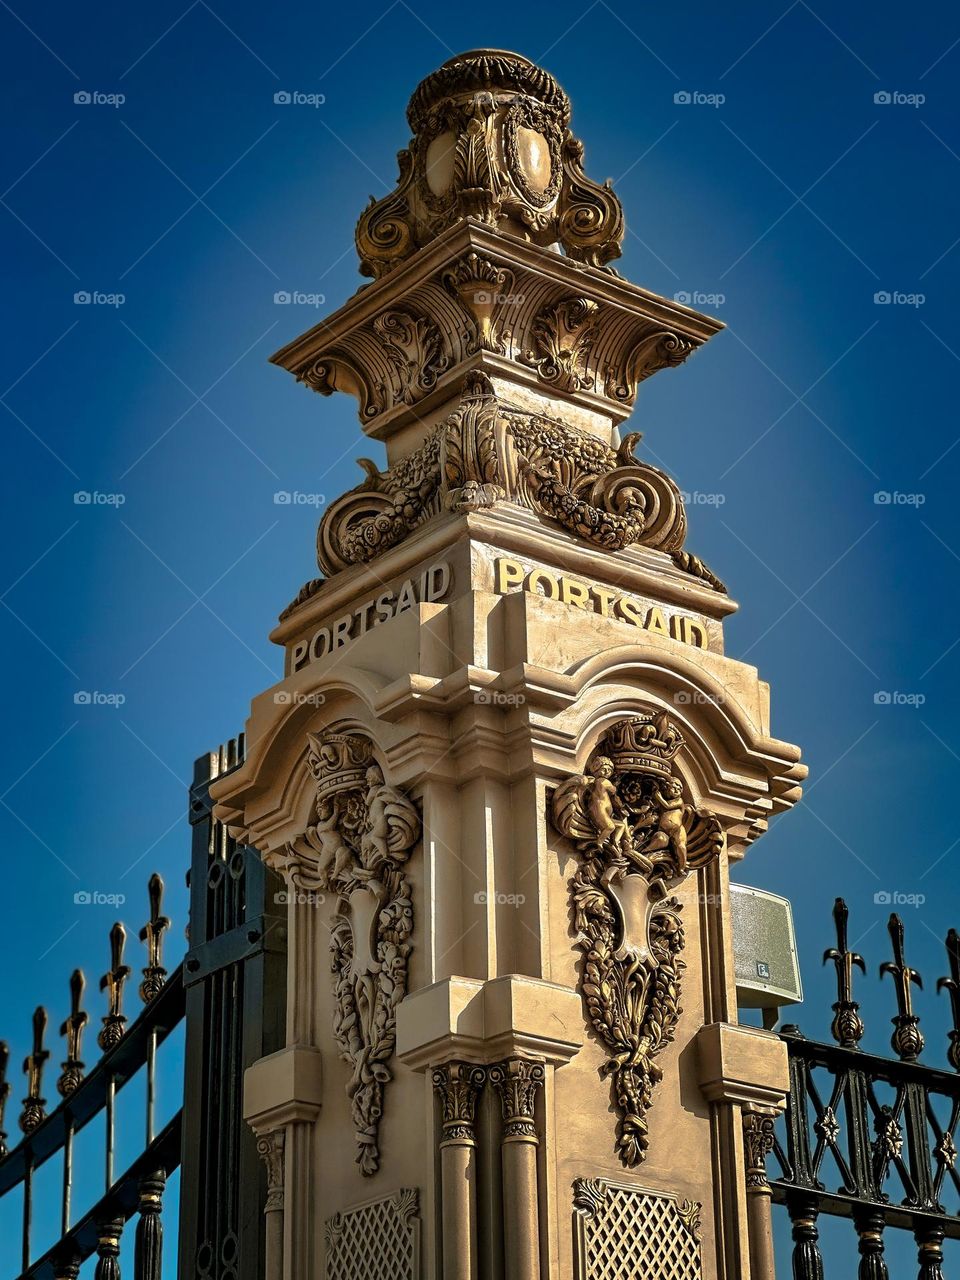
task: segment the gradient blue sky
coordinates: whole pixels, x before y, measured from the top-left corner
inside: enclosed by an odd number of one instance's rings
[[[909,958],[928,980],[920,1002],[932,1062],[941,1062],[948,1013],[932,982],[944,969],[940,939],[957,919],[956,698],[960,542],[956,520],[960,143],[956,106],[960,12],[945,3],[924,6],[921,24],[899,5],[745,4],[452,6],[175,3],[30,6],[0,0],[5,134],[0,219],[7,263],[0,376],[7,456],[0,509],[6,549],[0,627],[7,669],[1,837],[6,860],[1,1030],[19,1067],[35,1002],[45,1002],[58,1029],[74,964],[100,977],[115,908],[74,904],[76,891],[125,894],[129,926],[142,924],[148,872],[167,877],[172,959],[182,951],[188,842],[184,799],[193,757],[240,729],[250,696],[279,676],[282,656],[265,638],[278,612],[313,573],[314,508],[274,503],[277,490],[339,494],[359,479],[354,457],[377,448],[361,438],[352,400],[320,399],[265,362],[269,353],[342,303],[358,286],[352,227],[365,203],[394,186],[396,151],[407,142],[404,104],[418,80],[454,52],[484,44],[516,49],[548,66],[570,93],[591,176],[612,178],[628,215],[622,273],[658,292],[724,295],[712,308],[729,327],[683,368],[644,383],[633,421],[651,455],[695,495],[688,545],[727,581],[743,609],[727,626],[728,652],[757,664],[772,686],[774,733],[802,745],[812,773],[806,800],[755,847],[739,878],[789,896],[795,907],[808,1001],[797,1017],[809,1035],[825,1036],[834,989],[820,963],[836,893],[850,902],[852,935],[871,966],[861,989],[871,1046],[885,1047],[893,996],[875,970],[889,954],[880,891],[926,896],[907,915]],[[323,307],[275,305],[275,292],[323,293]],[[325,95],[322,107],[275,105],[279,90]],[[124,696],[123,705],[76,705],[78,691]],[[125,295],[122,305],[74,303],[78,291]],[[77,491],[123,496],[123,505],[74,503]],[[676,103],[682,92],[724,96],[718,106]],[[74,102],[76,93],[126,96],[122,105]],[[874,701],[879,691],[922,696],[923,704]],[[923,103],[875,102],[876,93],[925,96]],[[914,295],[914,302],[876,303],[876,293]],[[919,498],[878,505],[877,491]]]

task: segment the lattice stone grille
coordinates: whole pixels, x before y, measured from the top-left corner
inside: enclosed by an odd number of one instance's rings
[[[576,1280],[693,1280],[701,1280],[701,1261],[697,1212],[699,1206],[678,1202],[676,1198],[605,1180],[579,1180],[574,1188],[577,1207],[578,1267]]]
[[[326,1257],[326,1280],[420,1280],[420,1222],[418,1214],[418,1190],[403,1188],[388,1197],[369,1201],[337,1214],[325,1223]]]

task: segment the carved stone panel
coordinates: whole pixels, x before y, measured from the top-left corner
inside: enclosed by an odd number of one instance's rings
[[[682,550],[688,525],[682,497],[672,478],[634,453],[641,435],[631,432],[617,451],[559,418],[525,411],[500,401],[487,377],[475,371],[466,377],[458,407],[433,429],[421,446],[383,473],[367,459],[360,460],[367,476],[361,484],[328,506],[318,526],[318,564],[329,576],[354,563],[369,562],[444,511],[482,508],[506,498],[560,525],[576,537],[611,552],[636,544],[667,552],[679,569],[724,592],[724,585],[692,554]],[[576,377],[582,348],[574,347],[537,357],[562,380]]]
[[[316,782],[315,821],[290,850],[298,864],[295,880],[299,887],[333,893],[337,899],[330,925],[334,1007],[333,1030],[342,1058],[353,1068],[348,1089],[358,1146],[357,1160],[364,1175],[373,1175],[379,1167],[379,1126],[396,1038],[396,1008],[406,991],[413,920],[411,889],[402,867],[420,836],[420,815],[405,794],[386,783],[369,741],[361,736],[328,731],[309,737],[308,762]]]
[[[682,782],[673,772],[673,762],[685,739],[666,713],[641,713],[615,723],[606,732],[588,763],[586,774],[571,776],[555,790],[550,806],[555,827],[572,842],[580,857],[571,884],[574,923],[583,957],[581,988],[590,1025],[610,1055],[604,1071],[611,1079],[618,1118],[616,1147],[623,1163],[631,1168],[643,1160],[649,1141],[646,1115],[663,1071],[654,1059],[673,1040],[679,1016],[684,939],[680,902],[669,891],[719,854],[724,837],[717,817],[686,802]]]
[[[577,1179],[572,1186],[575,1215],[575,1280],[700,1280],[702,1274],[700,1242],[701,1204],[607,1179]]]
[[[326,1259],[325,1280],[421,1280],[419,1196],[418,1189],[402,1188],[388,1197],[371,1200],[336,1215],[324,1223]]]

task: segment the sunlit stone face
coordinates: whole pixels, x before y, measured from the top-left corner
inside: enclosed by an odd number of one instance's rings
[[[517,148],[519,160],[525,177],[531,189],[536,193],[542,195],[549,186],[551,178],[551,160],[547,141],[541,133],[528,127],[518,127],[517,132]]]
[[[442,196],[449,190],[454,176],[454,164],[456,141],[456,135],[450,130],[435,137],[427,147],[425,166],[427,182],[434,195]]]

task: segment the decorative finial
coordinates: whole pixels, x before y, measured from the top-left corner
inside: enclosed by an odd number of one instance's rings
[[[70,1015],[62,1024],[60,1034],[67,1038],[67,1057],[62,1066],[62,1071],[57,1083],[57,1088],[62,1097],[67,1098],[78,1088],[83,1078],[84,1063],[80,1060],[82,1033],[88,1021],[88,1014],[80,1008],[85,984],[85,978],[82,970],[76,968],[70,978],[71,1010]]]
[[[833,912],[838,946],[826,950],[822,962],[833,961],[837,972],[838,998],[833,1007],[835,1015],[831,1024],[831,1032],[834,1038],[842,1047],[857,1048],[865,1030],[863,1021],[859,1015],[859,1004],[853,998],[853,968],[858,967],[865,975],[866,967],[863,956],[848,949],[848,909],[844,900],[838,897],[835,901]]]
[[[418,86],[409,103],[407,118],[414,135],[407,148],[398,154],[399,177],[396,189],[379,201],[373,200],[356,225],[356,242],[363,275],[381,278],[456,223],[469,218],[549,250],[559,247],[567,256],[588,266],[601,267],[619,256],[625,231],[621,203],[608,183],[600,185],[588,178],[583,169],[583,144],[569,131],[570,101],[553,76],[521,55],[501,50],[473,50],[450,59]]]
[[[9,1061],[9,1049],[6,1041],[0,1041],[0,1159],[4,1158],[8,1151],[6,1139],[8,1135],[4,1129],[4,1118],[6,1106],[12,1088],[7,1078],[7,1072]]]
[[[42,1096],[42,1079],[44,1066],[50,1055],[43,1045],[43,1041],[47,1024],[47,1011],[41,1006],[37,1006],[33,1016],[33,1052],[24,1060],[23,1069],[28,1078],[28,1090],[20,1117],[19,1123],[22,1131],[29,1135],[41,1124],[45,1117],[45,1100]]]
[[[904,1061],[916,1061],[924,1046],[924,1038],[919,1028],[919,1016],[914,1013],[912,1003],[912,983],[922,988],[921,974],[907,966],[904,957],[904,927],[899,915],[893,914],[889,917],[888,928],[893,947],[894,961],[881,964],[880,975],[890,974],[894,977],[898,1008],[898,1015],[892,1019],[894,1030],[891,1040],[892,1047]]]
[[[960,937],[956,929],[950,928],[945,941],[950,972],[950,977],[941,977],[937,984],[937,991],[945,990],[949,992],[953,1025],[949,1035],[950,1044],[947,1053],[948,1061],[955,1070],[960,1071]]]
[[[114,1048],[122,1038],[126,1019],[122,1012],[123,987],[132,970],[123,963],[123,953],[126,940],[126,931],[122,923],[116,922],[110,931],[111,955],[111,969],[100,979],[100,991],[108,991],[108,1013],[103,1019],[103,1026],[98,1036],[98,1043],[103,1051],[107,1052]]]
[[[165,985],[167,972],[162,965],[162,956],[164,933],[170,926],[170,920],[161,914],[164,884],[159,874],[153,873],[148,883],[150,914],[149,922],[140,930],[139,939],[147,944],[147,965],[143,970],[143,980],[139,987],[140,998],[146,1004],[156,997]]]

